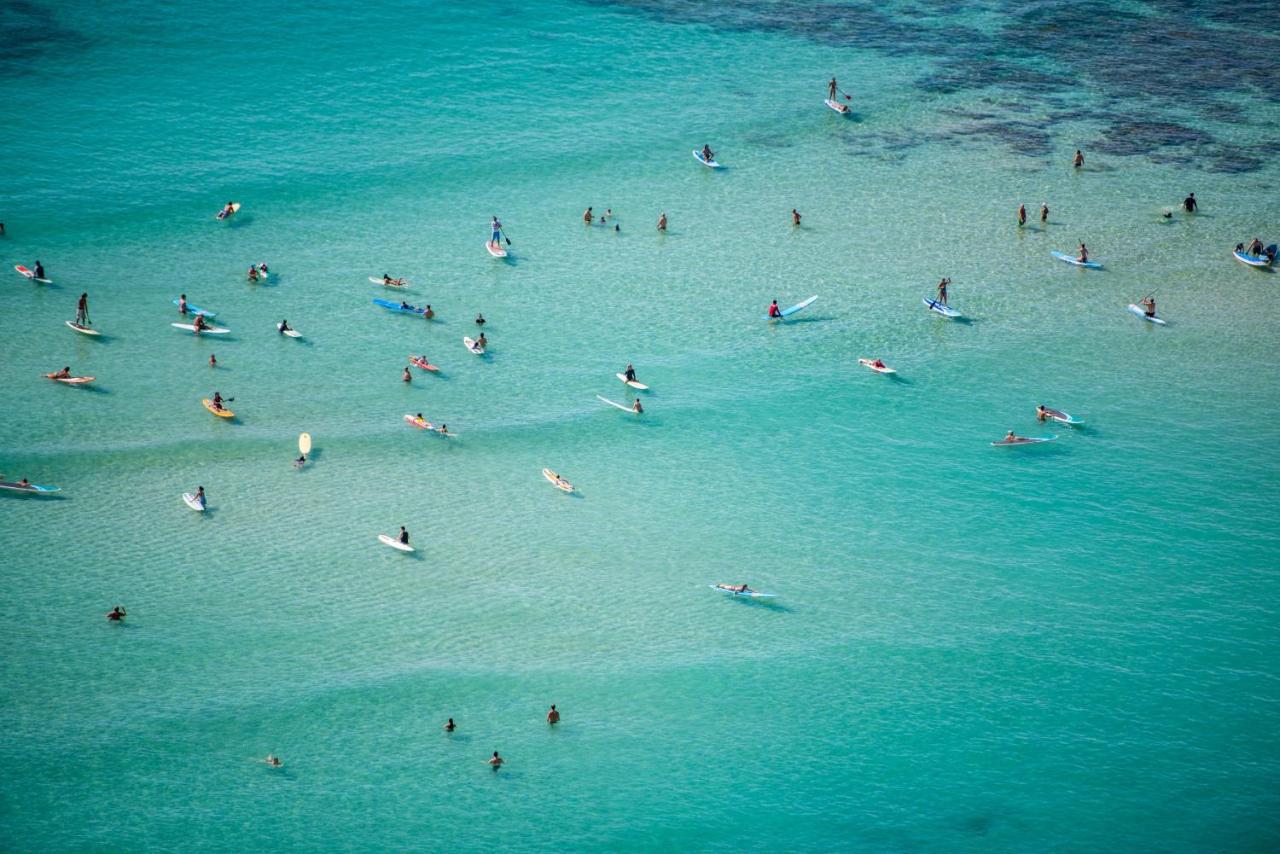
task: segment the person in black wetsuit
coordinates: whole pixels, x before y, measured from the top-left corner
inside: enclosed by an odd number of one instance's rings
[[[402,544],[407,545],[409,544],[409,535],[405,527],[401,525],[400,530],[398,537],[398,541]]]
[[[1194,193],[1190,193],[1183,201],[1183,208],[1185,212],[1192,213],[1198,211],[1198,205]]]

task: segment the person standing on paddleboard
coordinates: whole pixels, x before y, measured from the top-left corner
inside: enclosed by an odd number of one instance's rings
[[[87,325],[88,321],[87,306],[87,293],[82,293],[79,298],[75,322],[78,325]]]
[[[949,278],[945,277],[940,280],[938,287],[938,301],[941,305],[946,306],[948,297],[948,287],[951,282]]]
[[[828,85],[829,99],[835,101],[837,96],[838,86],[836,78],[833,76]]]
[[[495,215],[492,217],[491,228],[491,244],[495,247],[500,246],[500,241],[502,225],[499,219]]]
[[[1153,296],[1148,296],[1140,302],[1144,309],[1146,316],[1154,318],[1156,315],[1156,305]]]

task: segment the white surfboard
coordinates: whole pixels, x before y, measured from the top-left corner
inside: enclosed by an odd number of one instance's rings
[[[642,412],[636,412],[633,408],[611,400],[600,395],[596,395],[597,399],[606,404],[628,413],[639,415]]]
[[[66,325],[72,329],[83,334],[91,336],[99,336],[100,332],[85,325],[78,324],[73,321],[65,321]]]
[[[401,285],[393,282],[385,282],[382,278],[370,276],[368,279],[371,283],[382,285],[389,287],[400,288],[406,287],[410,284],[406,279]]]
[[[575,491],[575,487],[556,473],[545,467],[542,471],[543,476],[551,483],[559,489],[568,493]]]
[[[397,538],[384,534],[378,534],[379,541],[388,546],[404,552],[414,552],[415,550],[413,546],[400,542]]]
[[[310,454],[312,447],[312,436],[308,433],[304,432],[299,435],[298,440],[298,447],[300,454],[305,455]]]
[[[896,370],[888,367],[887,366],[881,367],[875,365],[873,360],[863,358],[858,360],[860,364],[878,373],[889,375],[896,374]]]
[[[646,385],[633,380],[627,380],[624,373],[616,373],[615,375],[619,380],[633,389],[642,390],[649,390],[649,386]]]
[[[464,337],[463,340],[465,345],[469,351],[476,355],[482,355],[485,353],[485,349],[479,346],[476,341],[469,337]]]
[[[291,328],[287,330],[284,330],[282,334],[288,337],[295,338],[300,338],[302,337],[301,333],[294,329]],[[276,323],[275,327],[279,332],[281,328],[281,323]]]
[[[199,512],[204,512],[205,508],[205,504],[193,494],[189,493],[183,493],[183,501],[193,510]]]
[[[201,330],[200,334],[225,334],[229,332],[229,328],[210,326]],[[196,329],[193,324],[176,323],[171,323],[172,327],[195,333]]]
[[[506,249],[500,244],[496,244],[492,241],[486,241],[486,248],[491,255],[496,258],[506,258],[508,254]]]

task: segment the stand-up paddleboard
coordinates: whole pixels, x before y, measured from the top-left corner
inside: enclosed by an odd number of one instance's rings
[[[712,589],[717,591],[735,596],[739,596],[751,598],[776,598],[776,594],[767,593],[751,590],[741,591],[728,587],[717,584],[707,585]]]
[[[212,326],[201,329],[199,334],[225,334],[229,332],[229,328],[221,327]],[[195,333],[197,328],[192,324],[175,323],[170,324],[175,328]]]
[[[596,395],[597,399],[604,403],[628,413],[639,415],[644,413],[637,412],[631,407],[611,400],[600,395]]]
[[[0,481],[0,490],[39,495],[56,493],[61,491],[61,487],[48,486],[44,486],[36,484],[31,484],[23,485],[17,482]]]
[[[896,370],[888,367],[880,367],[875,365],[873,360],[862,358],[857,361],[862,365],[878,373],[888,375],[896,374]]]
[[[567,493],[572,493],[575,489],[573,485],[553,471],[545,467],[542,471],[543,476],[550,482],[559,489]]]
[[[1079,267],[1091,269],[1101,269],[1103,265],[1094,261],[1079,261],[1075,256],[1055,250],[1050,252],[1053,257],[1070,264]]]
[[[645,390],[649,390],[649,386],[646,385],[633,380],[627,380],[624,373],[616,373],[615,376],[622,382],[633,389],[645,391]]]
[[[846,115],[850,113],[850,109],[847,105],[832,99],[828,98],[823,101],[829,108],[843,115]]]
[[[769,321],[775,321],[787,318],[811,305],[818,297],[814,295],[788,308],[782,310],[779,317],[771,317],[767,315],[763,318]]]
[[[220,409],[215,408],[211,399],[203,399],[202,403],[209,412],[218,417],[225,418],[230,418],[234,417],[234,413],[224,407]]]
[[[496,258],[506,258],[508,254],[507,250],[499,243],[495,243],[494,241],[486,241],[486,249],[488,250],[489,254]]]
[[[183,493],[182,499],[193,511],[203,512],[205,509],[205,504],[203,500],[190,493]]]
[[[238,212],[241,208],[241,203],[236,202],[231,204],[231,209],[230,213],[226,212],[225,209],[220,209],[218,213],[214,215],[216,220],[224,220]]]
[[[100,332],[91,328],[86,325],[79,324],[74,321],[65,321],[65,324],[72,329],[83,334],[91,336],[99,336]]]
[[[53,284],[52,280],[47,278],[37,277],[33,271],[22,265],[15,265],[15,270],[21,275],[30,280],[44,284]]]
[[[992,447],[1017,446],[1038,444],[1056,440],[1057,435],[1046,437],[1018,437],[1011,441],[1006,440],[994,441],[990,443]]]
[[[416,356],[410,355],[409,360],[413,365],[423,370],[434,372],[438,372],[440,369],[425,359]]]
[[[298,449],[301,455],[305,455],[310,454],[312,447],[312,438],[310,434],[305,431],[298,436]]]
[[[950,319],[958,318],[962,316],[959,311],[934,299],[924,297],[921,302],[930,310]]]
[[[470,352],[476,355],[484,355],[485,349],[478,345],[476,341],[469,337],[464,337],[463,340],[464,344]]]
[[[1143,308],[1134,304],[1129,304],[1126,309],[1144,319],[1157,325],[1166,325],[1166,321],[1156,316],[1148,316]]]
[[[282,334],[288,337],[295,338],[300,338],[302,337],[301,333],[294,329],[283,330]],[[281,323],[276,323],[275,327],[277,331],[281,331]]]
[[[83,376],[62,378],[56,377],[53,373],[45,374],[45,376],[50,379],[68,385],[76,385],[88,383],[94,381],[95,377],[89,376]]]
[[[1067,413],[1051,408],[1046,407],[1045,410],[1048,417],[1054,421],[1069,426],[1078,426],[1084,424],[1083,420],[1075,418]]]
[[[398,288],[406,287],[410,284],[406,279],[402,283],[386,282],[381,278],[370,276],[368,278],[371,283],[382,285],[389,287]]]
[[[1242,250],[1233,250],[1233,256],[1240,262],[1253,267],[1264,268],[1272,266],[1272,258],[1268,255],[1252,255]],[[1277,248],[1274,244],[1266,248],[1273,254]]]
[[[208,311],[200,308],[188,302],[186,307],[188,315],[202,315],[209,319],[216,317],[216,312]],[[181,302],[180,298],[173,298],[172,303],[176,306],[180,306]]]
[[[693,151],[693,155],[696,160],[706,166],[713,169],[719,169],[723,167],[715,159],[708,161],[703,157],[701,150],[695,149]]]
[[[421,316],[425,314],[426,309],[413,306],[405,307],[398,303],[390,300],[374,299],[372,303],[394,312],[413,314]]]
[[[378,534],[378,540],[386,545],[404,552],[413,552],[416,550],[411,545],[399,542],[397,538],[384,534]]]

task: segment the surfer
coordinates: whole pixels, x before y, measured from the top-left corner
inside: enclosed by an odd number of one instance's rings
[[[75,323],[78,325],[88,325],[87,300],[87,293],[82,293],[79,298],[78,303]]]
[[[247,276],[249,281],[254,282],[258,281],[259,275],[257,267],[251,265],[248,271]]]
[[[456,729],[456,725],[451,716],[443,726],[443,729],[447,732],[452,732]]]
[[[217,363],[216,356],[211,353],[209,361],[209,366],[215,368],[217,367]]]
[[[630,382],[636,381],[636,373],[632,364],[628,363],[624,372],[625,381]]]
[[[879,369],[883,369],[887,367],[881,359],[877,358],[871,361],[872,367]]]
[[[557,710],[555,704],[552,703],[546,717],[548,725],[554,725],[560,722],[560,714]]]
[[[434,312],[429,304],[427,304],[423,313],[425,319],[429,320],[434,317]]]
[[[206,498],[203,486],[202,485],[197,487],[197,492],[195,493],[194,498],[203,508],[206,504]]]
[[[746,583],[737,586],[717,583],[716,587],[721,589],[739,594],[743,593],[752,592]]]
[[[63,379],[71,377],[69,366],[65,366],[64,368],[50,375],[52,379]]]
[[[220,392],[216,391],[215,392],[211,400],[211,404],[215,410],[221,411],[224,409],[223,400],[221,397]]]
[[[794,207],[791,212],[792,218],[793,226],[800,226],[801,222],[801,214]]]
[[[204,321],[204,316],[200,314],[196,314],[193,321],[193,327],[194,333],[198,335],[202,330],[208,328],[208,324]]]
[[[402,378],[403,382],[407,383],[411,383],[411,374],[407,365],[403,370]]]
[[[1024,226],[1027,218],[1026,209],[1024,204],[1020,204],[1017,212],[1018,222],[1019,226]]]
[[[1003,441],[1007,443],[1011,443],[1019,441],[1021,437],[1016,436],[1013,430],[1009,430],[1003,440]]]
[[[505,762],[499,755],[498,751],[494,750],[492,757],[486,762],[496,771]]]
[[[111,611],[106,614],[107,619],[110,621],[121,621],[128,614],[121,605],[115,605]]]
[[[420,412],[415,415],[416,421],[420,424],[426,424],[424,416]]]
[[[780,318],[783,316],[779,307],[776,299],[774,299],[771,304],[768,311],[768,318]]]
[[[1042,203],[1040,211],[1040,221],[1043,223],[1047,223],[1048,218],[1049,214],[1049,208],[1046,203]]]
[[[1183,208],[1185,212],[1192,213],[1198,211],[1198,204],[1196,199],[1194,193],[1190,193],[1183,201]]]
[[[701,151],[702,158],[709,163],[714,161],[714,154],[707,144],[704,145]]]
[[[950,278],[945,277],[940,280],[937,288],[938,290],[938,303],[944,306],[947,306],[948,291],[948,287],[951,282]]]
[[[287,323],[287,319],[283,319],[280,324],[278,328],[279,334],[283,335],[286,331],[292,331]]]
[[[41,279],[45,278],[45,271],[40,261],[36,260],[34,264],[34,270],[33,270],[35,278]]]
[[[382,279],[384,285],[398,286],[402,286],[406,284],[406,280],[401,278],[393,279],[389,275],[384,273]]]
[[[482,327],[486,322],[485,318],[483,317],[482,313],[478,313],[478,314],[475,320],[475,324]]]
[[[409,534],[404,526],[400,526],[400,531],[398,537],[398,541],[404,545],[409,545]]]
[[[270,767],[282,767],[282,760],[271,753],[270,753],[261,761]]]
[[[482,331],[479,335],[475,342],[478,348],[482,350],[486,348],[488,343],[486,337]]]
[[[185,316],[188,312],[188,308],[185,294],[180,294],[178,305],[179,314]]]
[[[17,486],[24,488],[29,488],[31,485],[30,481],[24,477],[18,481]]]
[[[1043,404],[1037,406],[1036,416],[1038,420],[1042,422],[1046,421],[1050,418],[1049,412]]]
[[[1152,295],[1141,300],[1139,304],[1144,308],[1145,317],[1154,318],[1156,315],[1156,304]]]
[[[490,244],[495,247],[499,247],[502,226],[500,221],[496,215],[493,215],[491,223],[491,237]]]
[[[1076,260],[1081,263],[1088,263],[1088,251],[1086,245],[1082,242],[1079,246]]]
[[[828,85],[828,98],[831,100],[836,100],[837,92],[838,90],[837,79],[833,76]]]
[[[632,410],[637,414],[643,414],[644,410],[641,403],[638,397],[634,402],[633,400]]]
[[[593,209],[590,205],[586,210],[583,215],[583,222],[589,226],[593,224],[594,220]]]
[[[234,214],[235,212],[234,203],[229,201],[225,205],[219,215],[219,219],[224,219]]]
[[[667,216],[665,212],[662,212],[657,222],[657,229],[662,232],[665,232],[667,229]]]
[[[1262,256],[1264,247],[1259,238],[1255,237],[1246,250],[1245,249],[1246,254],[1256,256]]]
[[[1073,159],[1073,166],[1076,168],[1081,168],[1084,164],[1084,157],[1081,150],[1077,149]]]

